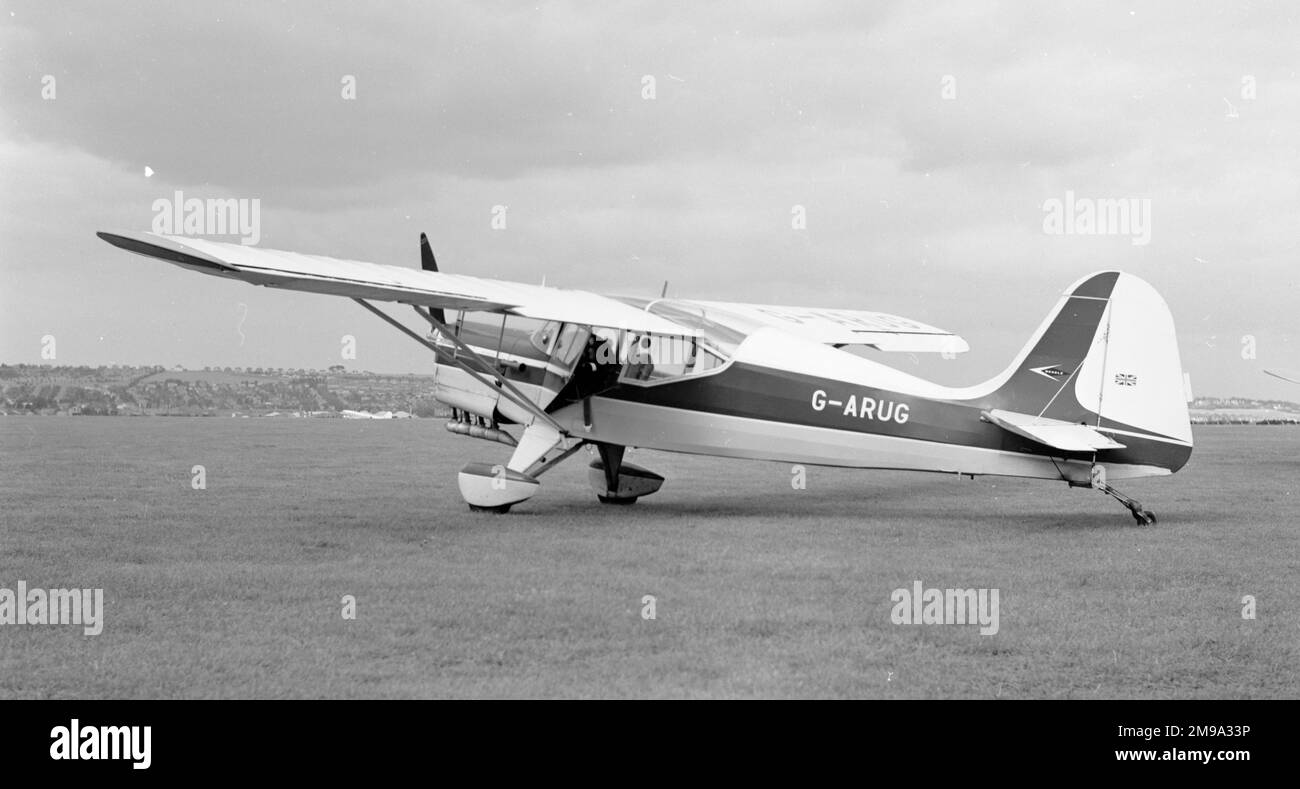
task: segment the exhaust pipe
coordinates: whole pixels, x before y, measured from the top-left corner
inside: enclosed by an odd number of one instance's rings
[[[512,447],[516,447],[518,442],[511,434],[499,429],[487,429],[483,437]]]
[[[496,428],[485,427],[479,424],[473,424],[462,421],[451,420],[445,423],[445,428],[450,432],[461,435],[467,435],[471,437],[493,441],[513,447],[517,446],[517,440],[507,432]]]

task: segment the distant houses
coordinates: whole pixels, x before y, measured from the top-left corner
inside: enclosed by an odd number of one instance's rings
[[[221,368],[209,366],[197,371],[177,367],[110,365],[90,367],[39,365],[0,365],[0,413],[57,415],[184,416],[339,416],[344,409],[389,418],[448,416],[448,411],[433,399],[433,376],[425,374],[379,375],[348,371],[340,364],[323,371],[312,368]]]

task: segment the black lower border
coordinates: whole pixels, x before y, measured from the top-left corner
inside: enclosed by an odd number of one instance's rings
[[[5,701],[0,726],[7,766],[41,776],[137,780],[275,775],[337,779],[413,771],[435,780],[516,776],[531,780],[587,774],[599,762],[634,773],[714,769],[733,775],[782,768],[816,781],[846,769],[864,778],[897,766],[914,780],[945,774],[1040,777],[1096,773],[1235,774],[1247,769],[1287,770],[1293,757],[1295,701],[831,701],[616,702],[418,701],[80,701]],[[74,718],[82,745],[108,726],[149,727],[149,768],[136,769],[132,760],[53,759],[59,740],[69,743]]]

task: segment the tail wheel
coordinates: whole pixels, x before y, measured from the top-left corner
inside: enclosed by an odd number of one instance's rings
[[[1143,526],[1154,525],[1158,522],[1154,513],[1149,510],[1135,510],[1133,512],[1134,517],[1138,524]]]

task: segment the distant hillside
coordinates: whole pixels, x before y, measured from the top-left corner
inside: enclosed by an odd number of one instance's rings
[[[253,415],[338,414],[345,410],[372,412],[404,412],[423,417],[446,416],[448,410],[433,399],[433,375],[388,375],[346,370],[341,364],[326,370],[267,368],[211,368],[187,370],[177,368],[116,366],[86,367],[0,364],[0,414],[88,415],[204,415],[208,416]],[[1293,402],[1201,397],[1190,405],[1192,422],[1198,424],[1300,424],[1300,405]]]
[[[1190,404],[1191,420],[1194,424],[1300,424],[1300,405],[1289,401],[1257,400],[1246,398],[1197,398]]]
[[[81,367],[34,365],[0,365],[0,413],[20,414],[101,415],[195,415],[214,416],[316,413],[336,414],[344,410],[376,412],[405,412],[420,416],[442,416],[447,412],[433,400],[433,375],[386,375],[346,370],[340,365],[327,370],[240,368],[192,370],[121,366]]]

